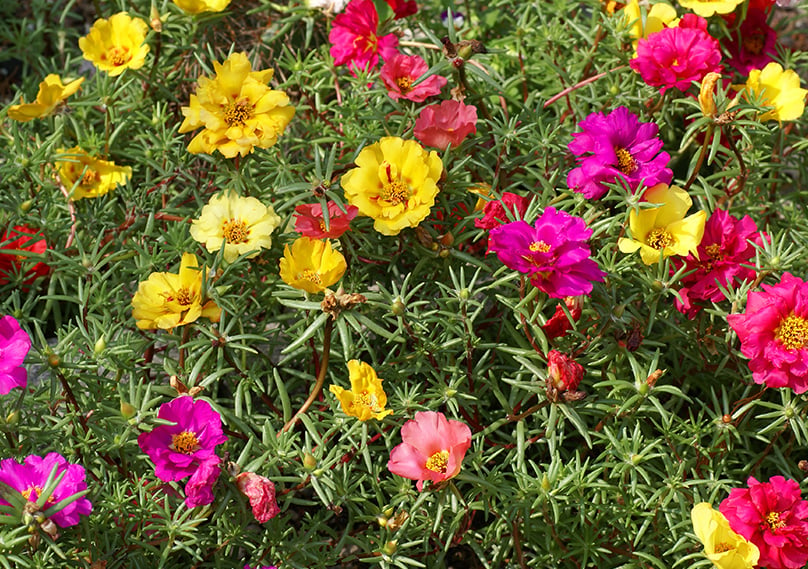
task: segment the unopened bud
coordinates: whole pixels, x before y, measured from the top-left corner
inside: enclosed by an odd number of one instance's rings
[[[804,472],[808,472],[808,460],[800,460],[798,464],[798,468]]]
[[[466,288],[462,288],[458,293],[459,298],[462,300],[468,300],[470,296],[470,291]]]
[[[31,208],[33,204],[33,200],[30,200],[30,199],[25,201],[20,204],[20,208],[21,212],[25,213],[29,211]]]
[[[15,410],[8,414],[5,420],[5,423],[12,426],[17,424],[20,419],[20,415],[19,411]]]
[[[541,486],[544,491],[549,491],[551,488],[551,486],[549,478],[547,474],[543,474],[541,482]]]
[[[404,315],[406,311],[406,306],[400,298],[398,298],[391,304],[391,312],[396,316],[400,317]]]
[[[48,363],[48,365],[52,367],[52,368],[56,368],[60,366],[61,361],[58,355],[54,353],[50,353],[52,354],[49,354],[47,359]]]
[[[303,465],[306,470],[311,471],[315,469],[317,465],[317,460],[310,452],[306,452],[303,457]]]
[[[120,403],[120,411],[122,416],[127,419],[134,417],[137,411],[135,407],[129,403],[122,400]]]
[[[450,254],[450,250],[448,249],[443,248],[438,252],[438,256],[441,258],[446,259]]]
[[[106,346],[105,336],[102,334],[95,343],[94,346],[93,351],[96,356],[100,356],[105,350]]]
[[[387,524],[388,520],[389,519],[381,515],[380,515],[376,517],[376,521],[380,527],[384,528]]]
[[[397,550],[397,540],[393,540],[386,542],[382,549],[383,553],[387,555],[394,555]]]
[[[155,32],[160,33],[162,32],[162,21],[159,13],[154,3],[151,7],[150,16],[150,26]]]

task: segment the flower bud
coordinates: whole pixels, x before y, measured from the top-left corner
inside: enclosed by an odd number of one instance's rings
[[[27,213],[31,208],[33,204],[33,200],[29,200],[31,199],[25,201],[20,204],[20,211],[23,213]]]
[[[310,453],[306,452],[303,457],[303,465],[306,470],[311,471],[315,469],[317,465],[317,461],[315,457]]]
[[[561,392],[576,390],[583,376],[584,368],[572,358],[555,350],[551,350],[548,355],[547,385]]]
[[[96,357],[100,356],[104,352],[106,345],[105,336],[102,334],[95,343],[94,346],[93,351]]]
[[[6,425],[12,426],[17,424],[20,418],[20,414],[18,410],[15,410],[8,414],[5,420]]]
[[[50,353],[47,359],[49,367],[50,365],[52,368],[56,368],[60,366],[61,361],[58,355],[54,353]]]
[[[382,549],[383,553],[387,555],[394,555],[397,550],[397,540],[393,540],[386,542]]]
[[[157,33],[162,33],[162,21],[159,13],[155,5],[152,3],[150,14],[150,27]]]
[[[406,306],[400,298],[398,298],[391,304],[391,312],[396,316],[400,317],[404,315],[406,311]]]
[[[129,403],[121,400],[120,405],[120,411],[122,416],[127,419],[134,417],[137,411],[135,407]]]
[[[715,72],[711,72],[706,74],[701,84],[700,92],[698,98],[701,110],[704,115],[708,117],[715,117],[716,113],[716,106],[714,100],[714,92],[717,81],[720,79],[721,75]]]

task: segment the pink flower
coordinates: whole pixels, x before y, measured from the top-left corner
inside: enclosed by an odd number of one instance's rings
[[[414,420],[407,421],[401,429],[402,443],[392,449],[387,468],[394,474],[417,481],[417,489],[422,492],[424,481],[430,481],[434,484],[449,480],[459,473],[464,456],[471,443],[471,432],[468,426],[460,421],[448,420],[441,412],[416,412]]]
[[[85,470],[81,465],[69,463],[59,453],[51,452],[43,458],[36,455],[27,456],[22,465],[10,458],[0,461],[0,481],[21,493],[24,498],[30,502],[36,502],[46,486],[51,471],[55,468],[57,477],[64,472],[64,475],[42,507],[43,511],[68,498],[87,489],[85,478]],[[80,497],[49,517],[57,526],[64,528],[78,524],[80,515],[89,515],[92,510],[92,503],[85,497]],[[9,502],[0,497],[0,505],[9,506]]]
[[[560,392],[569,391],[573,391],[577,389],[583,377],[584,368],[574,360],[576,359],[555,350],[550,350],[548,354],[547,384]]]
[[[239,491],[249,499],[255,519],[260,523],[264,523],[277,515],[280,511],[276,501],[275,487],[272,481],[262,476],[249,472],[242,472],[236,478],[236,483]]]
[[[684,92],[690,88],[692,81],[701,81],[708,72],[720,72],[721,53],[718,42],[707,32],[707,20],[694,14],[685,14],[677,27],[665,28],[639,40],[636,57],[630,61],[631,68],[638,72],[648,85],[660,87],[661,92],[674,87]]]
[[[417,55],[409,56],[397,53],[385,62],[380,71],[380,75],[390,97],[395,100],[402,98],[416,102],[422,102],[431,96],[439,95],[443,86],[447,84],[447,79],[439,75],[431,75],[416,86],[412,86],[429,68],[424,59]]]
[[[799,484],[793,480],[787,480],[781,476],[774,476],[767,482],[761,483],[751,476],[747,482],[748,488],[735,488],[720,505],[719,509],[729,522],[731,529],[758,547],[760,551],[759,566],[769,569],[800,569],[808,562],[808,501],[802,500]]]
[[[329,36],[329,40],[332,45],[330,52],[336,66],[348,65],[352,75],[356,76],[356,71],[365,71],[375,68],[378,63],[380,54],[383,59],[388,59],[397,53],[398,37],[394,34],[389,34],[380,38],[376,35],[378,31],[378,16],[373,0],[351,0],[344,12],[334,18]]]
[[[214,499],[213,488],[222,470],[219,467],[220,461],[219,457],[214,455],[214,457],[200,464],[196,471],[192,474],[185,487],[185,503],[188,508],[194,508],[212,503]]]
[[[344,212],[334,201],[327,201],[328,229],[323,214],[322,207],[320,203],[298,205],[295,209],[295,231],[303,235],[314,239],[333,238],[338,238],[349,229],[349,223],[357,216],[358,208],[352,205],[347,205]]]
[[[450,144],[455,148],[470,134],[476,133],[477,111],[475,106],[469,105],[453,100],[447,100],[439,104],[431,105],[423,108],[415,122],[414,131],[414,136],[425,145],[443,150]]]
[[[583,301],[582,297],[570,296],[564,297],[564,304],[569,312],[569,317],[562,307],[561,303],[558,304],[553,315],[542,327],[543,332],[548,339],[552,339],[565,336],[568,330],[572,328],[573,323],[578,321],[582,313],[582,307]]]
[[[3,316],[0,320],[0,394],[7,394],[14,388],[25,388],[27,384],[27,371],[22,364],[31,347],[31,341],[28,335],[20,326],[17,320],[11,316]]]
[[[415,0],[386,0],[387,3],[395,13],[395,19],[398,19],[413,15],[417,12],[418,8]]]
[[[750,360],[749,365],[755,382],[772,387],[789,387],[799,394],[808,390],[808,283],[786,272],[778,285],[763,285],[764,292],[748,292],[746,311],[742,314],[730,314],[727,318],[730,325],[738,335],[741,342],[741,353]]]
[[[509,192],[504,192],[501,199],[488,201],[483,208],[483,217],[474,220],[475,227],[483,229],[490,230],[503,224],[512,222],[511,218],[522,219],[530,203],[531,199]]]

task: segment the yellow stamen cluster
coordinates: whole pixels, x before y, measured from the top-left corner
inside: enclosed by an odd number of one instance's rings
[[[783,527],[786,525],[786,522],[780,519],[780,513],[772,511],[768,514],[766,518],[766,524],[772,532]]]
[[[254,113],[252,105],[245,101],[238,101],[230,104],[224,111],[224,120],[227,125],[232,127],[236,125],[240,126],[244,126],[249,119],[253,118]]]
[[[550,245],[543,241],[532,242],[529,246],[529,250],[533,252],[540,252],[544,253],[550,251]]]
[[[430,456],[427,460],[425,466],[428,469],[441,474],[445,474],[447,470],[448,464],[449,452],[446,450],[441,450]]]
[[[775,332],[776,339],[788,350],[805,348],[808,344],[808,319],[792,314],[781,321]]]
[[[618,147],[614,149],[618,160],[617,168],[623,173],[627,175],[630,174],[636,170],[638,166],[636,161],[629,152],[629,151],[621,147]]]
[[[656,228],[650,232],[647,238],[647,244],[654,249],[662,250],[674,243],[674,239],[673,236],[663,228]]]
[[[172,441],[171,448],[176,451],[183,454],[191,454],[200,448],[199,441],[194,432],[190,431],[182,431],[182,432],[173,436]]]
[[[250,231],[247,223],[240,219],[230,218],[223,223],[222,232],[226,243],[231,245],[238,244],[247,243],[249,240]]]

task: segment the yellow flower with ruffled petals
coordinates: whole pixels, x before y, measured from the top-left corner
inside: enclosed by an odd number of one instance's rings
[[[347,415],[355,417],[361,421],[366,421],[372,418],[380,420],[393,412],[385,409],[387,398],[382,386],[382,379],[377,377],[375,370],[367,363],[356,360],[350,360],[347,364],[349,372],[349,376],[351,387],[350,391],[336,385],[331,385],[329,389],[338,399],[343,410]]]
[[[675,27],[678,23],[676,10],[670,5],[664,2],[658,2],[651,5],[643,22],[642,14],[638,0],[632,0],[626,4],[622,10],[625,25],[628,26],[628,33],[633,40],[632,44],[636,54],[636,50],[639,39],[646,38],[651,34],[662,30],[667,27]]]
[[[191,14],[197,14],[205,12],[221,12],[230,4],[231,0],[173,0],[174,3],[184,11]]]
[[[138,289],[132,300],[133,312],[137,327],[141,329],[171,329],[194,322],[200,317],[206,317],[212,322],[219,322],[221,311],[213,300],[205,300],[202,296],[203,279],[208,277],[209,272],[205,267],[200,269],[195,254],[185,253],[182,257],[179,273],[158,272],[150,274],[147,280],[139,283]]]
[[[67,150],[59,149],[59,158],[56,162],[57,173],[61,183],[69,193],[71,200],[100,197],[118,186],[126,184],[131,177],[132,173],[131,167],[118,166],[113,162],[92,157],[78,146]]]
[[[758,547],[733,531],[724,515],[713,509],[712,505],[705,501],[694,506],[691,512],[691,517],[695,534],[704,546],[704,554],[719,569],[751,569],[758,564],[760,553]]]
[[[684,8],[692,11],[701,17],[708,18],[716,14],[727,14],[734,11],[745,0],[679,0],[679,4]]]
[[[341,253],[334,250],[328,240],[318,240],[303,236],[295,240],[291,246],[286,245],[284,249],[284,257],[280,259],[280,275],[283,281],[295,288],[311,293],[319,293],[339,281],[347,267],[345,259]]]
[[[61,103],[78,91],[84,79],[83,77],[70,82],[65,85],[57,74],[49,74],[39,85],[39,89],[35,102],[29,103],[22,102],[9,108],[8,113],[8,118],[21,122],[25,122],[52,114]]]
[[[375,219],[374,229],[385,235],[397,235],[404,227],[416,227],[429,213],[439,189],[437,184],[443,172],[442,162],[436,151],[427,152],[418,142],[394,137],[384,137],[378,142],[363,149],[355,160],[357,166],[342,176],[341,182],[347,201],[358,208],[360,213]]]
[[[649,265],[658,262],[660,256],[685,255],[692,253],[697,257],[697,248],[702,239],[706,220],[706,211],[701,211],[687,217],[684,216],[692,205],[692,201],[687,192],[676,186],[670,186],[659,184],[646,190],[644,197],[645,202],[659,205],[659,207],[635,209],[629,213],[629,227],[632,238],[621,238],[618,243],[619,249],[626,254],[640,250],[642,261]]]
[[[144,43],[148,27],[144,20],[130,17],[127,12],[119,12],[108,19],[100,19],[95,21],[88,35],[79,39],[79,46],[83,53],[84,58],[92,62],[98,70],[107,72],[111,76],[118,76],[126,69],[138,69],[144,65],[146,56],[149,51],[149,45]]]
[[[273,146],[293,117],[295,110],[289,103],[289,99],[285,92],[272,90],[267,84],[273,76],[273,69],[253,71],[245,53],[234,53],[222,64],[214,63],[216,75],[213,79],[205,77],[199,79],[196,94],[190,96],[190,106],[181,108],[185,118],[178,132],[183,133],[204,127],[202,131],[194,137],[188,146],[188,151],[192,153],[212,153],[217,150],[228,158],[250,154],[255,147],[266,148]]]
[[[805,99],[808,90],[800,88],[800,77],[792,70],[784,70],[780,64],[773,62],[768,64],[761,70],[754,69],[750,71],[745,87],[746,91],[762,99],[762,104],[774,108],[758,117],[760,121],[774,120],[783,121],[795,120],[801,117],[805,108]]]

